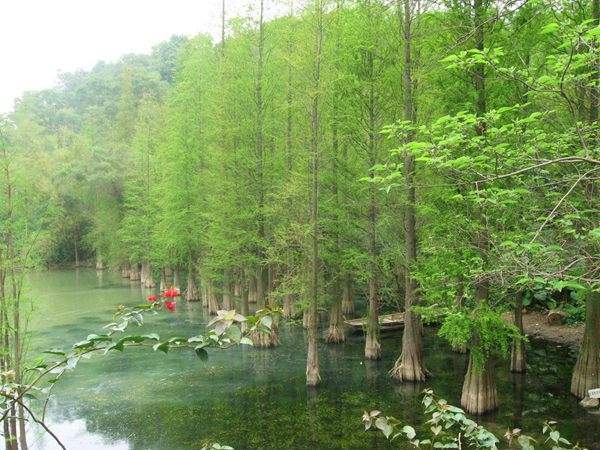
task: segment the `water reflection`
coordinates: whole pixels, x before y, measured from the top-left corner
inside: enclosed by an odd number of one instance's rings
[[[359,336],[349,336],[347,343],[339,345],[320,344],[322,385],[310,392],[305,385],[305,331],[298,327],[281,324],[280,331],[282,345],[274,350],[262,350],[246,347],[224,351],[211,350],[209,361],[204,363],[188,352],[171,352],[167,355],[150,351],[129,349],[122,355],[111,355],[86,361],[57,385],[56,394],[48,412],[50,420],[69,448],[101,450],[125,449],[172,450],[199,448],[207,438],[242,449],[393,449],[380,435],[364,432],[360,418],[364,410],[378,409],[403,421],[422,426],[420,392],[426,385],[455,404],[459,401],[466,356],[452,352],[428,329],[424,338],[427,367],[434,376],[425,384],[399,384],[389,379],[387,372],[394,362],[400,347],[400,335],[385,336],[382,360],[374,363],[363,361],[363,339]],[[592,449],[600,429],[600,417],[585,413],[567,391],[574,356],[567,350],[535,344],[529,352],[530,370],[526,377],[515,378],[503,363],[498,364],[500,411],[482,420],[501,434],[510,426],[518,426],[530,433],[540,430],[544,419],[559,420],[564,435],[570,438],[576,435]],[[36,305],[33,321],[32,348],[67,347],[110,321],[114,306],[120,303],[134,305],[144,300],[148,292],[106,270],[101,277],[92,270],[35,274],[31,279],[32,295]],[[158,332],[162,337],[199,333],[208,319],[199,303],[187,304],[181,299],[176,312],[149,317],[141,332]],[[55,449],[49,438],[38,435],[37,450]]]

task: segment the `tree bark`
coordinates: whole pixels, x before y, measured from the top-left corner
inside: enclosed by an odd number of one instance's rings
[[[219,309],[219,305],[217,295],[214,288],[213,282],[209,279],[207,288],[208,306],[208,313],[211,315],[216,315]]]
[[[292,318],[294,314],[293,299],[293,295],[291,294],[287,294],[284,296],[283,303],[283,309],[282,316],[287,319],[288,319]]]
[[[230,310],[234,309],[234,305],[232,301],[231,289],[231,285],[230,274],[228,270],[225,270],[224,274],[223,285],[223,310]]]
[[[131,265],[131,268],[129,272],[129,279],[132,281],[140,281],[140,273],[139,264],[136,263]]]
[[[379,305],[379,292],[378,279],[373,276],[369,282],[369,297],[367,321],[365,337],[365,358],[371,360],[377,360],[381,358],[381,346],[379,340],[379,317],[378,313]]]
[[[415,173],[415,165],[414,156],[408,151],[404,157],[404,178],[406,189],[406,203],[404,215],[405,237],[405,323],[403,334],[401,354],[390,373],[393,378],[402,381],[424,381],[427,377],[428,373],[424,365],[422,346],[422,326],[419,318],[411,309],[417,302],[417,285],[411,274],[411,270],[417,259],[417,237],[415,204],[416,206],[416,190],[414,181]],[[416,118],[413,94],[412,63],[412,9],[410,0],[403,0],[403,96],[404,119],[414,123]]]
[[[315,48],[313,82],[311,97],[311,115],[310,166],[311,191],[310,198],[311,250],[311,266],[309,308],[307,361],[306,370],[306,386],[317,386],[321,380],[319,368],[318,341],[318,326],[317,319],[319,264],[319,193],[318,189],[319,173],[319,143],[320,121],[319,108],[321,84],[321,65],[323,34],[323,18],[324,14],[322,0],[315,0]]]
[[[329,319],[329,326],[326,337],[326,342],[331,343],[340,343],[345,342],[346,338],[345,329],[342,313],[342,303],[339,280],[334,279],[332,289],[332,300]]]
[[[152,274],[152,269],[150,263],[146,261],[142,263],[141,267],[140,278],[141,283],[144,287],[149,289],[154,288],[156,284],[154,281]]]
[[[493,361],[488,360],[481,372],[476,370],[472,354],[470,354],[467,372],[464,381],[461,398],[461,405],[467,412],[472,414],[481,415],[494,410],[498,408],[497,392],[495,383]]]
[[[355,308],[354,306],[352,281],[349,274],[346,274],[344,281],[343,287],[342,302],[342,312],[344,316],[351,317],[354,315]]]
[[[194,302],[200,300],[200,296],[198,288],[196,282],[196,275],[195,270],[193,264],[190,264],[188,270],[186,284],[185,299],[189,302]]]
[[[600,387],[600,293],[596,292],[589,292],[586,298],[586,314],[584,336],[580,348],[577,361],[573,373],[571,383],[571,393],[581,400],[588,396],[588,390]]]
[[[524,341],[515,339],[512,344],[511,353],[511,372],[520,373],[526,372],[526,367],[525,346]],[[518,329],[521,336],[524,336],[523,317],[522,319],[523,307],[523,292],[521,291],[516,293],[514,312],[514,324]]]

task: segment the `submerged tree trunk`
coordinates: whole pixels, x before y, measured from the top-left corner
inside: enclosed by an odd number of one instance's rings
[[[247,279],[245,280],[243,279],[241,283],[241,314],[245,317],[249,315],[249,292]],[[244,320],[241,325],[242,332],[245,332],[247,329],[247,324]]]
[[[414,181],[415,173],[415,163],[414,156],[408,151],[404,157],[404,177],[406,188],[406,203],[404,215],[405,235],[405,313],[401,355],[390,372],[391,376],[400,381],[424,381],[428,374],[424,366],[422,344],[422,325],[420,319],[411,309],[417,302],[417,285],[412,276],[411,271],[417,258],[417,243],[416,220],[416,190]],[[413,96],[412,61],[412,8],[410,0],[403,0],[403,65],[404,119],[413,122],[415,121],[415,108]]]
[[[201,289],[202,305],[204,308],[208,308],[209,303],[208,296],[208,289],[207,282],[206,280],[202,280],[201,285]]]
[[[369,283],[369,299],[367,321],[365,337],[365,358],[372,360],[377,360],[381,358],[381,346],[379,340],[379,318],[378,314],[379,302],[379,289],[376,277],[372,277]]]
[[[97,252],[96,257],[96,261],[95,266],[96,270],[104,270],[106,267],[103,260],[102,256],[100,252]]]
[[[600,387],[600,293],[596,292],[589,292],[586,298],[586,313],[584,333],[577,360],[573,373],[571,383],[571,393],[580,399],[586,399],[588,396],[588,390]]]
[[[156,284],[154,281],[152,274],[152,270],[151,266],[149,262],[143,262],[141,266],[140,279],[142,286],[149,289],[154,288]]]
[[[185,296],[186,301],[193,302],[200,300],[200,296],[198,288],[196,282],[196,276],[193,264],[190,264],[187,275],[186,287]]]
[[[211,315],[216,315],[219,309],[218,299],[214,287],[213,282],[209,279],[207,288],[208,306],[208,313]]]
[[[123,265],[121,269],[121,277],[124,278],[129,278],[131,268],[129,263],[127,263]]]
[[[344,323],[342,313],[342,303],[339,280],[335,279],[333,282],[332,297],[329,319],[329,326],[326,337],[326,342],[331,343],[340,343],[346,340]]]
[[[176,288],[176,289],[180,290],[181,282],[181,273],[180,269],[177,265],[173,271],[173,278],[172,287]]]
[[[469,413],[479,415],[495,410],[498,406],[496,385],[494,375],[494,366],[493,361],[488,360],[481,372],[476,370],[472,354],[470,353],[468,367],[463,386],[461,398],[461,406]]]
[[[140,281],[140,271],[139,264],[136,263],[131,265],[131,268],[129,272],[129,279],[132,281]]]
[[[319,294],[318,293],[319,265],[319,148],[320,130],[320,114],[319,110],[321,83],[321,65],[323,34],[323,17],[324,13],[322,0],[315,0],[315,46],[313,82],[311,97],[311,111],[310,116],[311,122],[310,159],[310,214],[311,236],[311,252],[310,263],[311,267],[310,282],[307,359],[306,370],[306,385],[313,387],[318,385],[321,380],[319,366],[318,343],[318,322],[317,311]]]
[[[522,339],[515,339],[512,344],[511,353],[511,364],[510,368],[511,372],[520,373],[524,373],[526,370],[525,345]],[[520,291],[516,293],[514,312],[514,324],[518,329],[521,336],[524,336],[524,332],[522,315],[523,311],[523,292]]]

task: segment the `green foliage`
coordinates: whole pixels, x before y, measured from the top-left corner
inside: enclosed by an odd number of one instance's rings
[[[427,423],[426,437],[419,437],[421,433],[417,432],[411,425],[403,424],[393,417],[382,416],[380,411],[364,412],[362,420],[366,430],[379,430],[389,441],[407,442],[415,448],[454,448],[485,449],[496,450],[500,444],[500,438],[468,417],[462,409],[448,404],[446,400],[436,397],[432,390],[426,389],[423,393],[422,403],[425,414],[428,418]],[[584,449],[577,444],[573,444],[559,434],[556,422],[550,421],[545,423],[542,430],[545,440],[539,443],[533,438],[522,433],[520,429],[508,430],[503,436],[508,448],[518,448],[522,450],[532,450],[536,448],[565,449]]]

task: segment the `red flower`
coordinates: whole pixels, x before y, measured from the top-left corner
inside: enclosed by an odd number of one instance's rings
[[[175,311],[177,301],[165,301],[164,304],[167,309],[172,312]]]
[[[148,302],[156,302],[157,300],[157,296],[153,294],[147,297]]]
[[[173,298],[177,297],[181,295],[179,289],[175,288],[169,288],[163,292],[162,297],[167,298]]]

